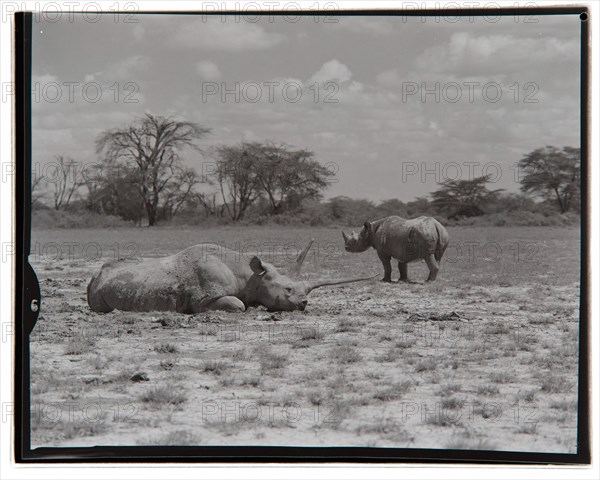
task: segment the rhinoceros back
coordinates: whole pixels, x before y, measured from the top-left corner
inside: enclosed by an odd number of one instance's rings
[[[198,244],[174,255],[158,258],[145,258],[138,261],[121,261],[106,263],[93,277],[88,287],[88,303],[92,310],[104,312],[116,309],[128,311],[184,311],[189,309],[189,299],[192,294],[194,299],[210,298],[221,295],[233,295],[239,291],[251,274],[249,267],[244,268],[243,262],[235,260],[235,254],[239,254],[212,244]]]
[[[377,251],[394,258],[400,262],[406,263],[421,259],[431,254],[435,254],[438,249],[438,242],[439,238],[437,225],[443,228],[434,218],[423,216],[408,220],[397,216],[390,216],[379,221],[374,227],[373,246]]]

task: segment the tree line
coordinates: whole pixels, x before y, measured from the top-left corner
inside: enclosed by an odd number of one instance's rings
[[[145,222],[150,226],[180,218],[185,223],[200,223],[207,220],[222,222],[297,222],[313,224],[342,223],[360,223],[365,219],[395,214],[403,216],[436,215],[450,220],[518,209],[535,212],[578,212],[580,208],[580,148],[545,146],[524,156],[519,162],[521,194],[509,194],[500,189],[489,189],[490,177],[484,176],[467,180],[446,180],[438,184],[438,190],[426,197],[419,197],[408,203],[393,198],[376,204],[368,200],[336,197],[323,202],[323,193],[335,179],[335,171],[319,162],[312,151],[274,142],[240,142],[234,145],[221,145],[207,152],[201,149],[200,143],[212,130],[193,122],[152,115],[148,113],[125,128],[105,130],[96,139],[96,152],[100,160],[84,172],[73,159],[62,155],[54,158],[52,176],[32,178],[33,208],[86,211],[115,216],[140,225]],[[190,150],[206,159],[201,172],[184,164],[183,155]]]

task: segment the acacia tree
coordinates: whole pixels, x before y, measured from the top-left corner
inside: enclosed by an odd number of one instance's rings
[[[200,178],[194,169],[185,167],[177,169],[174,180],[165,190],[165,197],[162,209],[164,218],[173,218],[179,211],[185,202],[193,198],[193,188],[200,183]]]
[[[43,180],[41,176],[35,180],[33,185],[32,190],[38,189],[43,181],[47,184],[52,186],[52,196],[53,206],[55,210],[64,210],[68,209],[70,203],[76,193],[85,183],[80,171],[78,170],[76,162],[72,159],[61,155],[57,155],[52,163],[48,166],[46,178]],[[39,200],[40,194],[34,198]]]
[[[135,182],[147,214],[149,226],[155,225],[161,204],[164,200],[167,192],[172,192],[173,187],[179,180],[178,176],[183,168],[180,155],[182,150],[187,147],[198,149],[196,142],[210,132],[210,129],[202,127],[196,123],[187,121],[178,121],[171,118],[151,115],[147,113],[128,127],[121,129],[107,130],[100,135],[96,142],[97,153],[103,153],[107,164],[120,165],[135,172]]]
[[[242,218],[248,208],[261,198],[265,201],[265,209],[271,214],[279,214],[286,210],[296,208],[306,199],[319,199],[323,189],[330,185],[333,172],[315,160],[313,152],[302,149],[295,149],[284,144],[251,142],[243,142],[237,145],[220,147],[216,150],[217,156],[216,175],[224,205],[231,219],[236,221]]]
[[[469,180],[446,180],[437,184],[442,187],[437,191],[431,194],[432,200],[432,204],[438,211],[449,214],[449,219],[461,215],[469,217],[483,215],[485,206],[490,203],[496,200],[497,196],[503,189],[490,190],[485,186],[491,176],[487,175]]]
[[[433,207],[431,202],[424,196],[418,196],[413,200],[407,203],[406,206],[407,216],[412,218],[413,217],[423,215],[431,215],[433,212]]]
[[[251,144],[249,150],[256,158],[257,178],[268,200],[271,215],[281,213],[284,209],[298,207],[304,199],[319,199],[321,191],[330,185],[333,172],[315,160],[313,152],[303,149],[295,150],[284,144],[277,144],[270,142],[265,144]]]
[[[329,200],[327,204],[327,208],[331,217],[341,223],[348,225],[354,225],[361,224],[366,220],[376,218],[377,214],[376,206],[370,200],[364,199],[355,199],[345,196],[337,196]]]
[[[531,194],[538,195],[546,199],[554,199],[561,212],[564,213],[574,208],[580,197],[580,149],[566,146],[561,149],[553,146],[548,146],[534,150],[519,161],[519,171],[521,175],[521,191]]]
[[[43,175],[33,174],[31,176],[31,196],[32,208],[38,207],[40,204],[44,204],[42,200],[44,196],[44,192],[41,189],[43,182]]]
[[[194,192],[191,196],[190,202],[195,204],[199,207],[203,207],[205,216],[220,217],[224,217],[225,205],[223,204],[218,204],[217,199],[218,193],[214,192],[207,193],[203,192]]]
[[[404,217],[408,216],[407,209],[407,205],[403,202],[398,199],[389,199],[384,201],[383,201],[377,205],[377,211],[379,216],[384,217],[394,215]]]
[[[247,210],[262,194],[256,172],[257,157],[249,153],[243,144],[232,146],[221,146],[216,149],[217,160],[216,165],[216,178],[225,208],[231,220],[237,221],[243,218]]]
[[[95,171],[93,176],[90,176],[86,184],[88,191],[86,205],[89,210],[104,214],[118,216],[125,220],[141,225],[145,209],[144,203],[139,191],[139,174],[137,169],[124,167],[119,165],[103,166]]]

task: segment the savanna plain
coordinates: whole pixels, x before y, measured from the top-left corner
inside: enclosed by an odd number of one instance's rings
[[[426,285],[427,268],[424,262],[409,264],[409,276],[414,283],[381,283],[382,268],[374,249],[361,254],[345,253],[340,228],[261,227],[173,227],[90,229],[33,229],[31,263],[38,276],[42,293],[40,316],[31,337],[32,447],[114,445],[252,445],[353,446],[470,449],[574,453],[576,449],[580,285],[580,232],[578,227],[448,227],[450,242],[436,281]],[[195,243],[214,242],[240,252],[240,261],[249,261],[254,254],[284,270],[312,237],[316,240],[303,266],[304,279],[333,278],[379,274],[375,280],[314,290],[305,311],[274,313],[255,307],[243,313],[210,312],[188,315],[166,312],[92,312],[86,304],[86,287],[93,273],[106,261],[173,254]],[[392,279],[399,277],[395,264]]]

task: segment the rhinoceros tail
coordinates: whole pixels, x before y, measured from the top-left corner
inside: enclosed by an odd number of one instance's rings
[[[449,241],[449,236],[445,227],[436,221],[435,225],[437,233],[437,241],[436,248],[434,254],[435,259],[439,263],[441,260],[448,245]]]

